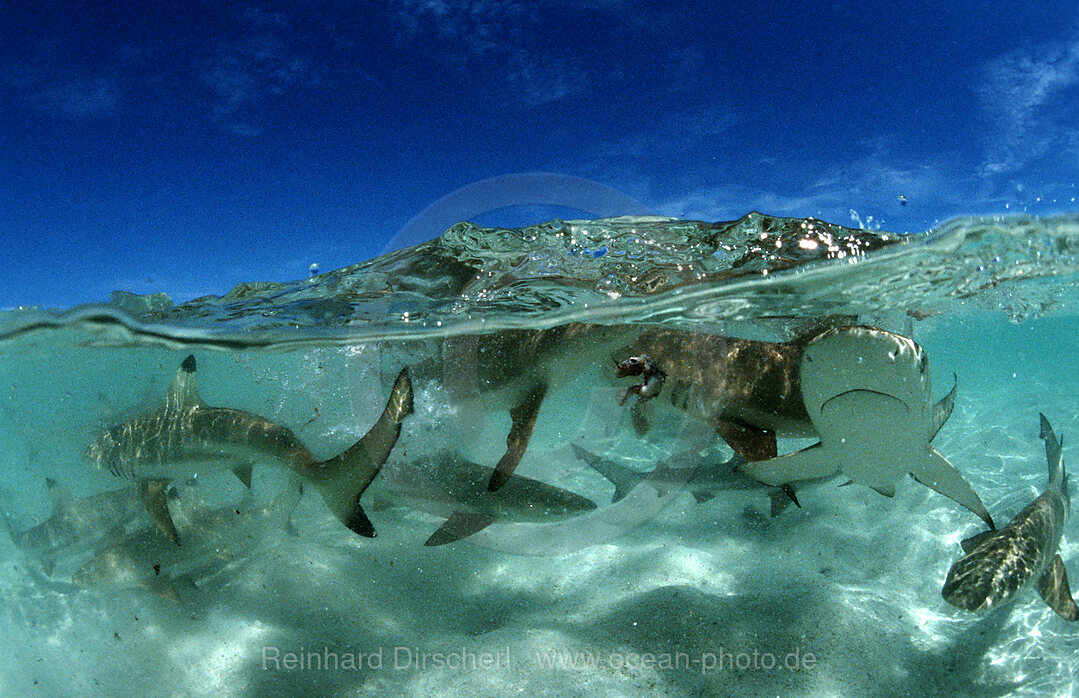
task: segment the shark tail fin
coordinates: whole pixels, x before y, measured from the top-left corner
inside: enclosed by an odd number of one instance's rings
[[[615,490],[611,502],[615,503],[621,500],[644,478],[644,474],[637,472],[594,454],[575,444],[570,445],[578,459],[585,461],[588,465],[613,484]]]
[[[1062,438],[1057,438],[1046,417],[1040,413],[1040,436],[1045,442],[1050,488],[1057,488],[1061,486],[1066,475],[1061,457],[1062,449]]]
[[[364,537],[375,537],[374,527],[360,505],[360,497],[379,472],[397,441],[403,419],[413,412],[413,390],[407,366],[398,374],[386,405],[380,417],[363,438],[350,448],[336,457],[309,466],[303,473],[318,490],[333,514],[352,531]]]
[[[533,386],[530,392],[517,406],[509,411],[512,420],[511,429],[507,437],[507,450],[496,465],[488,483],[488,491],[493,492],[502,487],[512,474],[525,453],[535,425],[539,411],[549,386],[544,382],[539,382]]]

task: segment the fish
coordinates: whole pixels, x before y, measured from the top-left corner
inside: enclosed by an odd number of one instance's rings
[[[576,444],[570,444],[574,454],[613,484],[614,490],[611,503],[621,502],[633,489],[646,483],[654,488],[660,498],[677,489],[688,489],[698,504],[707,502],[724,492],[744,490],[772,490],[769,494],[771,516],[777,516],[793,501],[782,489],[768,487],[742,472],[740,467],[744,461],[736,454],[726,461],[705,460],[698,454],[680,454],[661,461],[652,471],[640,471],[609,458],[602,457]]]
[[[495,493],[486,489],[493,469],[470,461],[453,451],[443,450],[430,455],[389,464],[384,471],[381,485],[397,498],[417,509],[447,519],[425,542],[425,546],[437,546],[455,542],[480,531],[495,522],[544,522],[561,520],[595,510],[597,505],[591,500],[574,492],[519,475],[511,475]]]
[[[248,562],[259,548],[292,533],[290,517],[302,494],[302,488],[285,488],[268,504],[258,504],[249,490],[240,503],[221,506],[207,505],[192,495],[190,490],[170,487],[167,492],[168,505],[185,543],[181,548],[163,539],[151,522],[124,535],[107,540],[95,550],[94,554],[74,571],[71,581],[77,587],[116,589],[141,588],[170,601],[181,603],[189,599],[210,580],[231,574]]]
[[[1044,491],[1002,529],[985,531],[963,540],[962,547],[965,555],[949,569],[942,591],[943,598],[950,604],[964,610],[980,613],[1000,607],[1017,596],[1021,590],[1033,583],[1040,596],[1050,608],[1065,620],[1072,621],[1079,619],[1079,610],[1071,593],[1065,567],[1058,551],[1070,510],[1067,473],[1062,458],[1062,438],[1057,438],[1044,414],[1040,414],[1040,438],[1044,439],[1048,470],[1048,483]]]
[[[127,487],[97,493],[84,497],[75,497],[54,479],[46,477],[46,484],[53,506],[49,518],[25,530],[16,530],[6,515],[5,522],[15,546],[38,564],[46,575],[52,575],[57,566],[67,559],[78,556],[96,543],[122,535],[141,521],[149,524],[144,505],[135,488]]]
[[[622,363],[647,355],[653,370],[663,373],[662,387],[668,390],[668,402],[692,418],[707,424],[745,461],[757,461],[775,457],[777,453],[777,437],[811,437],[817,434],[802,401],[799,371],[799,364],[804,348],[820,331],[815,326],[784,342],[769,342],[670,328],[646,328],[630,343],[616,352],[616,356],[629,356]],[[647,403],[635,402],[631,411],[634,427],[639,435],[646,433],[649,427],[643,404],[651,406],[661,402],[654,394]]]
[[[771,342],[641,324],[607,324],[571,323],[541,330],[511,329],[479,335],[464,335],[445,339],[441,352],[442,377],[456,400],[482,395],[492,408],[508,410],[512,419],[505,452],[495,466],[487,489],[494,492],[509,478],[525,453],[547,393],[564,389],[582,376],[594,376],[597,381],[613,379],[610,363],[614,362],[616,377],[644,375],[644,382],[621,392],[622,401],[631,394],[639,395],[630,410],[638,433],[648,431],[642,404],[652,405],[664,385],[673,386],[669,393],[673,405],[709,425],[745,460],[763,460],[777,455],[776,436],[818,436],[802,402],[798,376],[799,362],[804,346],[826,328],[849,321],[845,318],[828,318],[805,327],[789,342]],[[647,357],[650,364],[635,373],[628,362],[632,357]]]
[[[621,378],[629,376],[641,376],[643,382],[625,389],[619,398],[619,406],[624,405],[629,396],[634,393],[637,397],[637,403],[642,403],[659,395],[662,391],[666,376],[649,356],[645,355],[630,357],[621,362],[616,362],[616,378]]]
[[[826,331],[806,345],[800,360],[799,378],[804,409],[820,438],[817,444],[790,454],[743,464],[742,470],[765,484],[776,486],[843,473],[854,483],[864,484],[885,496],[894,496],[896,482],[906,474],[978,515],[992,530],[995,524],[980,498],[960,472],[930,443],[951,413],[955,388],[936,407],[932,403],[928,356],[912,339],[880,329],[864,326],[844,326]]]
[[[542,406],[549,392],[567,387],[583,374],[593,374],[598,380],[609,365],[608,354],[619,345],[632,338],[636,332],[634,326],[570,323],[542,330],[510,329],[477,335],[464,335],[446,338],[441,347],[441,364],[442,378],[454,400],[461,402],[480,397],[491,410],[508,410],[512,421],[506,440],[506,450],[492,470],[487,486],[489,492],[495,492],[507,482],[527,450]]]
[[[260,416],[239,409],[207,406],[199,397],[196,381],[197,364],[194,355],[188,355],[178,368],[167,393],[163,408],[108,428],[86,448],[86,459],[117,477],[135,480],[150,516],[165,537],[179,545],[180,537],[166,503],[167,486],[173,479],[190,477],[208,469],[229,469],[249,488],[254,463],[267,462],[291,469],[290,488],[306,481],[318,490],[331,512],[350,530],[364,537],[375,537],[375,528],[360,504],[360,498],[396,444],[404,418],[413,412],[413,391],[408,366],[400,370],[382,414],[366,435],[341,454],[320,462],[291,430]]]

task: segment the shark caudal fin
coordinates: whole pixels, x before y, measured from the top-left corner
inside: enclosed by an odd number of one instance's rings
[[[1040,422],[1040,438],[1044,439],[1048,466],[1049,488],[1054,489],[1062,487],[1066,474],[1062,460],[1062,438],[1058,439],[1044,414],[1039,414]]]
[[[613,503],[620,501],[646,477],[647,473],[639,472],[600,457],[575,444],[570,445],[578,459],[582,460],[614,485],[614,494],[611,501]]]
[[[535,425],[539,410],[548,389],[547,383],[541,382],[533,386],[528,395],[515,407],[510,412],[512,422],[511,429],[507,437],[507,450],[495,467],[488,483],[488,492],[497,491],[510,477],[525,453]]]
[[[403,419],[413,412],[413,390],[407,366],[398,374],[386,405],[379,419],[362,439],[340,455],[309,467],[303,473],[318,490],[333,514],[352,531],[364,537],[375,537],[373,525],[363,510],[359,499],[380,470],[397,441]]]

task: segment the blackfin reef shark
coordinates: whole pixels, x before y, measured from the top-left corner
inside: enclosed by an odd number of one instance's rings
[[[169,388],[163,408],[110,427],[87,447],[86,458],[116,477],[134,479],[152,519],[166,537],[177,544],[181,541],[165,500],[168,483],[177,478],[186,479],[208,469],[229,469],[249,488],[253,464],[265,462],[288,468],[298,482],[307,482],[319,491],[331,512],[352,531],[367,538],[375,536],[374,527],[360,504],[360,497],[377,474],[396,443],[403,419],[413,411],[413,390],[407,366],[399,372],[381,416],[364,437],[342,453],[323,461],[318,460],[291,430],[255,414],[238,409],[207,406],[199,396],[196,384],[196,359],[191,354],[182,361]]]
[[[592,500],[571,491],[516,474],[511,475],[496,492],[486,490],[493,469],[471,462],[454,451],[444,450],[430,455],[407,460],[390,460],[380,477],[380,490],[411,507],[446,520],[424,543],[429,547],[455,542],[480,531],[496,522],[512,523],[517,522],[539,523],[562,520],[594,510],[597,506]]]

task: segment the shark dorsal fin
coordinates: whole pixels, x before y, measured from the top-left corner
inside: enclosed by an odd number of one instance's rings
[[[73,499],[65,487],[59,484],[55,479],[46,477],[46,485],[49,497],[52,504],[54,514],[70,508],[73,504]]]
[[[953,374],[953,386],[947,395],[934,405],[929,436],[930,441],[934,438],[950,416],[953,410],[955,402],[957,390],[957,374]]]
[[[197,365],[194,355],[190,354],[184,359],[176,373],[167,395],[166,406],[166,411],[176,411],[203,404],[197,392],[196,371]]]

